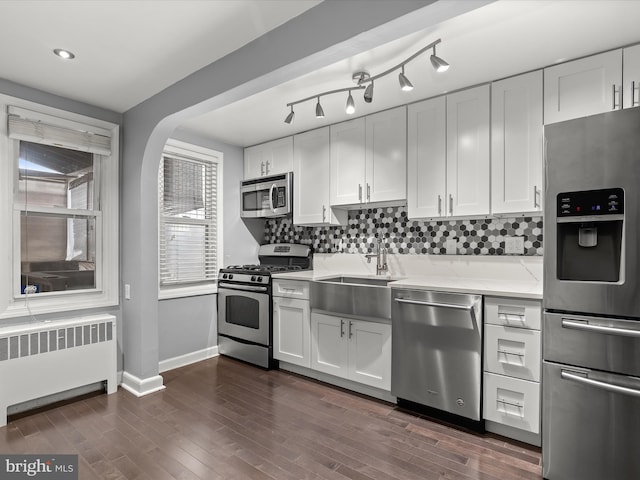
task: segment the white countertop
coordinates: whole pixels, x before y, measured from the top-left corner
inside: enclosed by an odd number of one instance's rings
[[[316,254],[314,258],[315,270],[272,274],[274,279],[283,279],[308,281],[321,280],[340,275],[369,278],[389,278],[394,280],[388,284],[393,288],[403,288],[431,290],[533,299],[543,299],[542,267],[542,257],[532,257],[473,258],[469,256],[398,255],[389,259],[389,275],[375,276],[375,260],[371,271],[371,265],[360,259],[360,255],[337,254],[320,257]]]

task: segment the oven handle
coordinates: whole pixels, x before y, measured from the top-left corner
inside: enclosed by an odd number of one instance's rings
[[[640,330],[635,330],[620,328],[597,325],[592,325],[579,321],[575,321],[566,319],[562,319],[561,323],[563,328],[567,328],[594,332],[613,335],[633,337],[640,338]]]
[[[268,292],[268,286],[253,286],[234,284],[235,285],[224,284],[224,288],[222,286],[218,289],[223,288],[229,290],[235,290],[255,292]]]
[[[635,389],[612,384],[591,379],[562,370],[560,376],[564,379],[569,380],[588,385],[593,387],[598,388],[614,393],[618,393],[636,397],[640,397],[640,391]]]

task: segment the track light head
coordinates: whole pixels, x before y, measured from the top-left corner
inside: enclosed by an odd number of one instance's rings
[[[373,92],[374,84],[372,80],[366,88],[364,94],[364,101],[367,103],[371,103],[373,99]]]
[[[351,93],[351,90],[349,90],[349,93],[346,105],[345,112],[350,115],[354,113],[355,113],[355,105],[353,97]]]
[[[320,103],[320,97],[317,97],[317,102],[315,111],[316,113],[316,118],[324,118],[325,115]]]
[[[413,90],[413,86],[404,73],[404,64],[398,78],[402,90],[405,91],[409,91]]]
[[[448,70],[450,66],[446,61],[436,55],[436,48],[434,45],[432,55],[430,56],[430,60],[432,65],[437,72],[440,73],[444,72]]]
[[[291,110],[290,112],[285,119],[285,123],[287,124],[291,124],[293,122],[295,115],[295,113],[293,109],[293,106],[291,106]]]

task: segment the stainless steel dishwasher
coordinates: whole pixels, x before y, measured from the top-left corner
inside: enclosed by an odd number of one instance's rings
[[[476,428],[481,428],[482,328],[482,296],[406,289],[392,289],[392,394],[396,396],[400,405],[404,400],[469,419]]]

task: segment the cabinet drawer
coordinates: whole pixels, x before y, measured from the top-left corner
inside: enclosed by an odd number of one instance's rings
[[[484,400],[483,405],[484,419],[537,434],[540,432],[540,387],[539,383],[488,373],[484,373]]]
[[[273,297],[281,297],[305,299],[309,299],[309,282],[303,281],[294,281],[290,280],[274,279],[273,282]]]
[[[541,302],[536,300],[513,299],[507,298],[485,297],[485,323],[514,327],[540,330],[541,326]]]
[[[535,381],[540,381],[541,348],[541,336],[540,331],[494,325],[485,325],[485,371]]]

